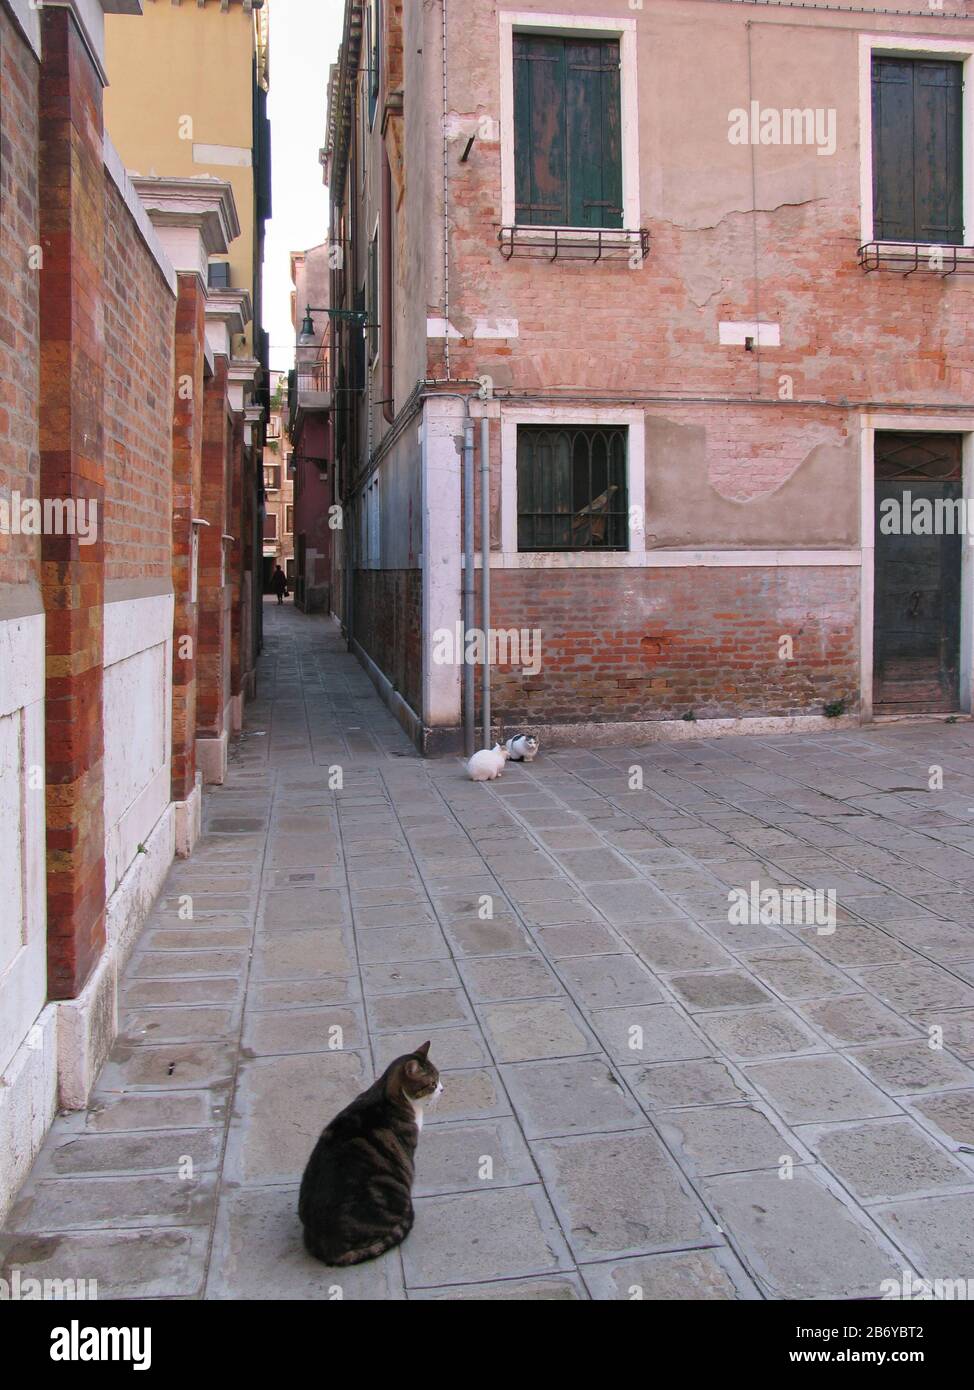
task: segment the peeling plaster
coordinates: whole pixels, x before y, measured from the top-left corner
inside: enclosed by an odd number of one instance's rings
[[[790,426],[783,411],[778,432],[766,417],[751,430],[731,434],[718,423],[703,426],[659,415],[647,415],[646,520],[648,546],[677,548],[795,546],[841,548],[857,546],[859,533],[858,500],[836,511],[835,498],[850,496],[850,478],[858,476],[857,450],[839,423],[832,425],[806,417]]]
[[[653,219],[658,223],[669,226],[679,231],[697,232],[718,230],[731,218],[751,216],[755,213],[771,216],[789,209],[803,208],[826,202],[825,198],[811,198],[811,199],[783,201],[770,206],[735,208],[727,209],[716,221],[704,223],[693,221],[678,221],[662,218]]]

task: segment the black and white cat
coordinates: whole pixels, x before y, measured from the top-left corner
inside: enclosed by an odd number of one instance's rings
[[[539,743],[536,737],[522,734],[509,738],[506,742],[505,746],[512,761],[519,761],[532,762],[539,750]]]

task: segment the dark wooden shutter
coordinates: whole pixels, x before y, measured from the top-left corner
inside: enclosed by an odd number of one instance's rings
[[[961,244],[963,240],[962,110],[963,102],[962,64],[955,61],[935,61],[874,56],[872,68],[874,238],[932,244]]]
[[[621,122],[619,48],[618,42],[598,42],[589,40],[566,43],[566,108],[568,117],[569,211],[570,225],[581,227],[622,227]]]
[[[367,49],[369,66],[368,79],[368,116],[370,129],[374,121],[380,85],[380,71],[382,48],[382,19],[381,0],[375,0],[368,6],[366,18],[367,32]]]
[[[585,227],[622,227],[622,188],[620,47],[618,41],[576,40],[540,35],[514,34],[515,179],[515,217],[518,224]]]
[[[565,44],[563,39],[515,34],[514,39],[516,222],[526,225],[568,225],[568,175],[565,130]]]

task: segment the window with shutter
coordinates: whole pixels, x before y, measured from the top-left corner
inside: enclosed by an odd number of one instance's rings
[[[872,60],[873,198],[874,219],[873,237],[879,240],[948,245],[963,245],[963,63],[956,61],[893,57],[875,54]]]
[[[382,13],[381,8],[381,0],[371,0],[366,15],[367,40],[366,47],[369,65],[368,74],[368,119],[369,127],[373,126],[378,100],[380,81],[381,46]]]
[[[620,45],[618,39],[570,38],[541,34],[514,33],[515,218],[518,225],[619,228],[623,226],[623,191],[621,145]]]

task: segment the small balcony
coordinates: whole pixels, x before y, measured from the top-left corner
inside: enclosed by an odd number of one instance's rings
[[[325,413],[333,408],[333,397],[329,356],[323,355],[312,361],[298,362],[288,377],[288,402],[289,410],[288,433],[293,440],[301,428],[305,418],[310,415]]]

